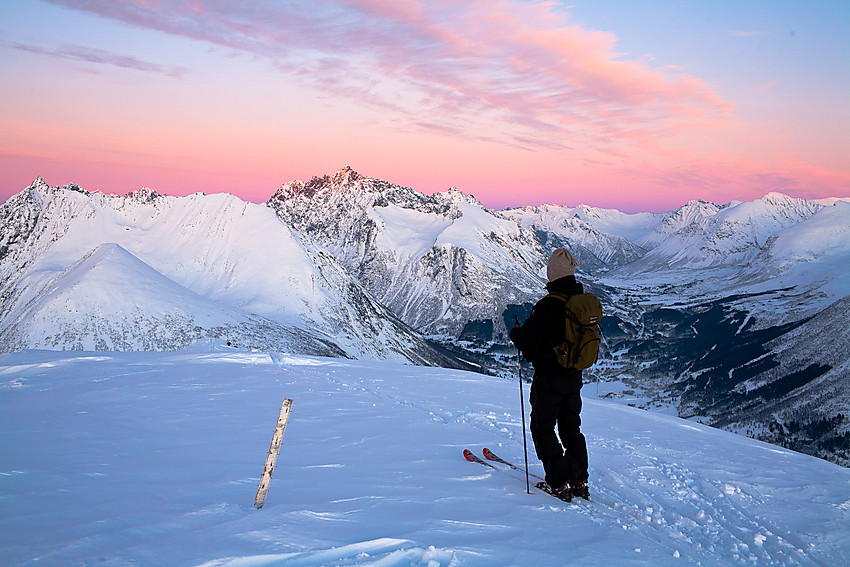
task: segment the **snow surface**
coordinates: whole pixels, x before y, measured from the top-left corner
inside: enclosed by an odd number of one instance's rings
[[[293,231],[280,221],[269,208],[243,201],[230,194],[195,194],[185,197],[160,196],[152,202],[93,193],[89,194],[40,188],[50,194],[50,200],[72,210],[54,216],[52,222],[67,231],[53,245],[35,260],[34,270],[60,272],[103,243],[116,243],[158,272],[199,295],[286,323],[320,317],[316,312],[323,308],[333,310],[336,306],[323,306],[330,301],[315,286],[317,268],[309,250]]]
[[[24,351],[0,356],[0,565],[201,565],[207,567],[318,565],[723,565],[850,565],[850,469],[673,417],[645,412],[586,395],[583,417],[591,461],[591,502],[563,503],[535,490],[526,495],[524,478],[464,461],[461,449],[489,447],[502,456],[520,463],[523,446],[517,382],[453,370],[237,350],[209,340],[177,352],[66,352]],[[252,505],[279,409],[286,396],[295,400],[265,507],[257,511]],[[537,459],[529,454],[532,472],[543,473]]]
[[[386,206],[368,209],[367,213],[380,223],[383,229],[378,234],[376,245],[380,249],[393,251],[406,260],[411,260],[417,261],[431,249],[441,232],[451,225],[453,221],[446,217],[404,208],[389,202]]]

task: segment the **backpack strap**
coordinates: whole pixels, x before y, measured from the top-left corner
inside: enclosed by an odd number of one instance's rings
[[[550,292],[546,297],[554,297],[560,300],[564,303],[565,312],[565,316],[578,325],[582,325],[575,316],[573,312],[569,309],[567,305],[569,300],[572,296],[565,294],[557,292]]]
[[[564,308],[564,314],[565,318],[571,320],[574,324],[578,324],[578,322],[573,314],[568,307],[568,303],[570,296],[566,294],[555,292],[550,292],[546,297],[552,297],[557,299],[563,302]],[[561,337],[560,341],[563,342],[565,338],[565,333]],[[553,348],[558,345],[552,344]],[[563,325],[562,330],[563,332]]]

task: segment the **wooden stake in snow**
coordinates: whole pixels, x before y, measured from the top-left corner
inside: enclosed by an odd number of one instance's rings
[[[286,398],[283,403],[281,409],[263,471],[260,481],[254,504],[257,509],[261,509],[264,504],[282,441],[293,403],[292,399]]]

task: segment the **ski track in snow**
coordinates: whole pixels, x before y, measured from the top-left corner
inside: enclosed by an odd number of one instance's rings
[[[850,471],[829,463],[685,421],[586,397],[583,418],[590,454],[591,502],[563,503],[535,490],[526,495],[525,474],[468,463],[460,454],[467,446],[479,455],[485,445],[514,463],[522,463],[522,429],[516,381],[442,369],[242,351],[208,344],[173,353],[67,353],[32,351],[0,356],[0,565],[161,565],[221,567],[316,565],[646,565],[845,565],[850,563]],[[282,398],[296,400],[264,509],[251,506]],[[543,475],[529,436],[530,470]]]

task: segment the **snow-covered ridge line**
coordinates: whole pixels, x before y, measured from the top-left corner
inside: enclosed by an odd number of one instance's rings
[[[284,184],[268,202],[285,222],[334,255],[368,292],[389,308],[406,323],[427,334],[460,336],[469,321],[488,321],[493,335],[505,336],[504,312],[508,305],[532,301],[544,284],[540,276],[544,254],[533,234],[507,219],[503,219],[484,208],[477,200],[454,189],[428,196],[407,188],[363,176],[347,168],[331,176],[316,177],[308,183],[298,181]]]
[[[321,354],[399,359],[419,363],[452,363],[452,357],[435,350],[423,337],[403,324],[365,292],[329,254],[307,243],[265,206],[249,203],[230,195],[193,195],[186,197],[166,197],[144,190],[121,197],[86,192],[75,186],[49,187],[41,179],[2,206],[0,277],[2,284],[0,330],[4,351],[25,348],[116,348],[120,349],[179,348],[202,336],[224,337],[236,343]],[[65,287],[62,296],[51,295],[50,283],[76,263],[106,243],[114,243],[120,253],[100,260],[101,269],[82,273],[83,279]],[[77,316],[74,306],[85,305],[87,313]]]

